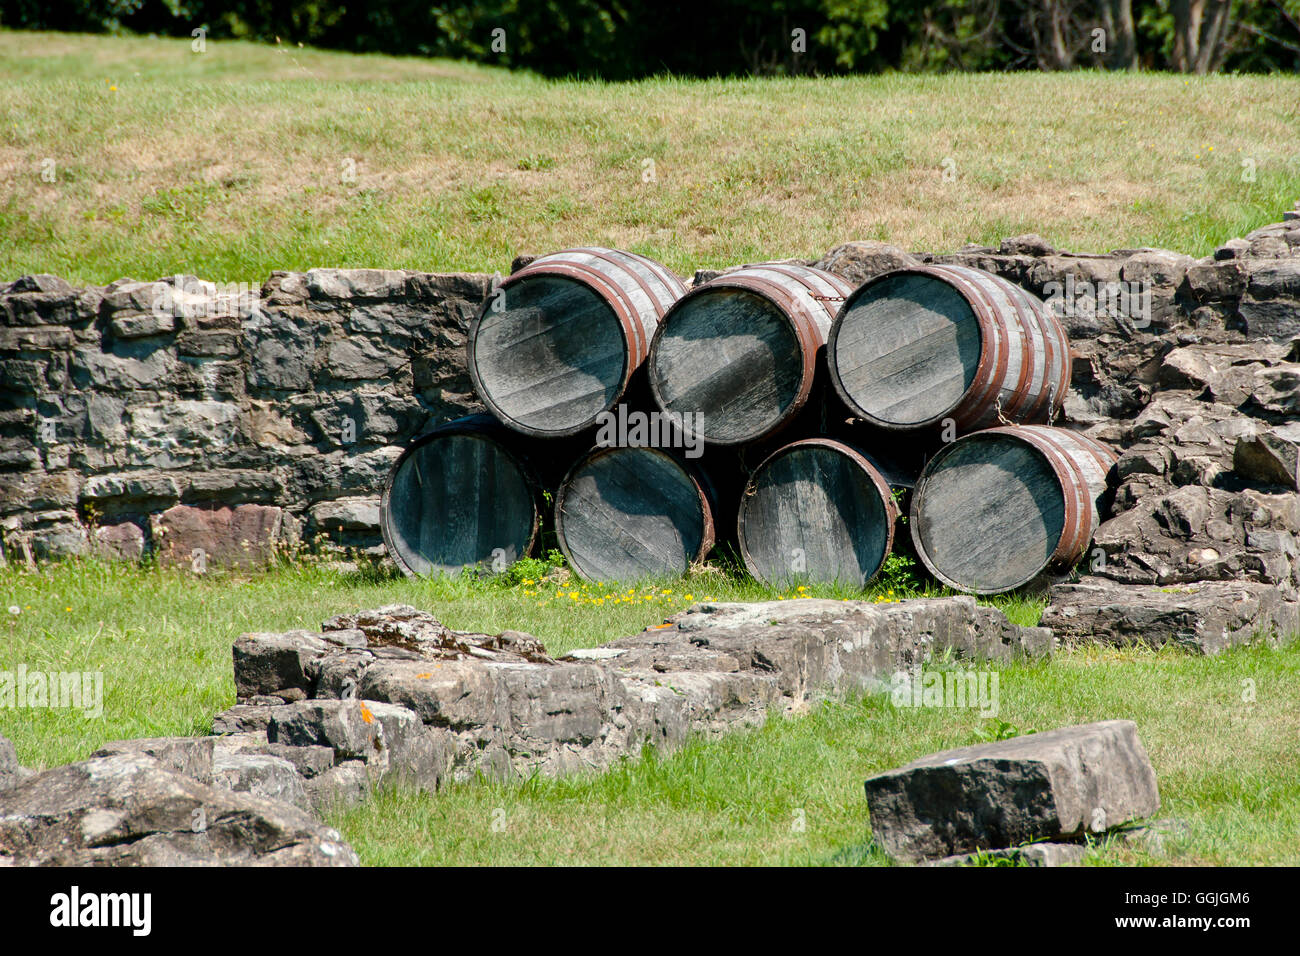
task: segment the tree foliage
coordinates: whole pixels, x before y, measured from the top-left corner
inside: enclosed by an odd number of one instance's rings
[[[1083,66],[1166,69],[1190,72],[1300,70],[1300,0],[692,0],[490,0],[466,5],[414,0],[351,4],[338,0],[60,0],[0,0],[0,24],[12,28],[187,35],[200,26],[212,37],[292,42],[344,50],[458,57],[530,69],[546,75],[626,79],[664,73],[692,76],[833,73],[888,70],[1067,69]]]

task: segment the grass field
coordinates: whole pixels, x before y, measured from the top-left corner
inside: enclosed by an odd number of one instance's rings
[[[453,785],[434,797],[382,791],[372,803],[332,817],[369,864],[602,863],[884,863],[870,845],[861,780],[926,753],[1003,734],[1120,717],[1136,720],[1159,777],[1166,814],[1185,821],[1188,829],[1162,861],[1121,845],[1099,845],[1089,856],[1093,863],[1300,864],[1300,754],[1294,746],[1300,731],[1300,648],[1299,643],[1286,649],[1249,648],[1208,660],[1176,652],[1083,648],[1063,653],[1049,664],[1020,664],[999,669],[1000,713],[992,719],[967,710],[895,708],[885,697],[825,703],[806,716],[773,719],[766,727],[710,742],[698,741],[675,754],[631,762],[594,778]],[[522,574],[501,581],[413,580],[301,564],[255,574],[214,573],[202,578],[176,571],[71,562],[34,573],[0,568],[0,668],[104,672],[104,713],[98,720],[61,710],[0,710],[0,733],[15,741],[21,761],[38,768],[83,758],[109,738],[209,733],[212,715],[235,702],[229,648],[241,631],[315,627],[333,613],[398,601],[424,607],[457,629],[529,629],[554,653],[636,632],[699,600],[798,599],[719,573],[633,589],[546,585]],[[1013,597],[1000,603],[1023,624],[1035,621],[1042,603]],[[842,597],[838,591],[814,587],[806,595]],[[866,599],[891,599],[887,584]]]
[[[272,270],[324,266],[506,271],[514,254],[602,243],[648,254],[681,271],[786,256],[814,257],[847,239],[881,239],[919,250],[942,251],[1031,231],[1076,252],[1153,245],[1204,255],[1222,241],[1279,218],[1300,196],[1300,78],[1071,73],[688,81],[668,78],[625,84],[556,81],[463,64],[213,41],[197,54],[187,41],[0,32],[0,278],[43,270],[86,283],[194,272],[212,280],[261,283]]]

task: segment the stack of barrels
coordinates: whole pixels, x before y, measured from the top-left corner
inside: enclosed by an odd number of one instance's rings
[[[1070,567],[1084,553],[1098,523],[1114,453],[1084,435],[1052,425],[1061,411],[1072,368],[1068,338],[1054,314],[1033,295],[993,274],[965,267],[932,264],[883,274],[856,288],[837,276],[798,264],[769,263],[734,269],[691,289],[664,267],[638,254],[586,247],[539,257],[494,288],[469,327],[468,373],[488,413],[442,424],[414,440],[393,466],[381,502],[382,531],[391,556],[407,574],[427,574],[481,564],[500,571],[552,534],[577,575],[595,582],[629,582],[684,573],[717,546],[732,546],[754,577],[777,586],[804,580],[866,586],[895,548],[910,548],[937,580],[962,591],[997,594]]]

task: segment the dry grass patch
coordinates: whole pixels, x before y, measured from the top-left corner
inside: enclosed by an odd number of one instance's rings
[[[555,82],[472,65],[220,42],[193,54],[187,41],[0,33],[0,170],[0,276],[51,270],[85,282],[193,271],[216,280],[261,282],[271,270],[324,266],[497,271],[516,253],[603,242],[654,255],[680,271],[786,256],[814,257],[848,238],[882,238],[916,250],[944,251],[1032,230],[1062,248],[1088,252],[1155,244],[1203,255],[1225,239],[1276,219],[1300,194],[1300,158],[1289,151],[1290,132],[1300,124],[1300,80],[1287,77],[1183,77],[1081,73],[690,81],[662,79],[623,84]],[[57,163],[57,183],[39,181],[44,159]],[[1242,181],[1241,159],[1255,162],[1255,182]],[[942,180],[945,158],[953,160],[954,182]],[[355,183],[341,176],[349,159],[356,164]],[[654,161],[654,181],[643,181],[644,160]]]

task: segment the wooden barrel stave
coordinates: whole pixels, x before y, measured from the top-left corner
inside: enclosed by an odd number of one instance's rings
[[[941,408],[954,408],[974,382],[975,371],[969,357],[980,355],[980,330],[977,323],[965,323],[956,327],[942,319],[965,302],[956,289],[927,283],[909,274],[895,296],[900,302],[880,302],[880,320],[877,324],[837,322],[828,345],[828,362],[837,390],[846,403],[866,420],[886,428],[898,421],[919,426],[925,419],[910,420],[894,414],[903,410],[913,394],[925,390]],[[923,298],[925,293],[935,297],[930,314],[911,317],[915,327],[908,327],[904,301]],[[942,345],[951,343],[948,353],[956,352],[955,361],[940,362],[928,359]],[[868,354],[873,360],[870,366],[858,350],[874,336],[880,344]],[[875,291],[866,286],[845,303],[845,310]],[[866,388],[871,391],[867,397],[853,398]],[[847,383],[850,375],[854,376],[852,391]],[[876,414],[864,412],[864,403]]]
[[[650,380],[659,400],[657,404],[665,413],[698,412],[703,415],[706,427],[704,437],[728,442],[743,438],[748,429],[743,426],[748,413],[775,420],[799,392],[802,367],[778,360],[778,350],[788,354],[798,350],[794,335],[787,337],[788,349],[772,349],[772,340],[781,334],[776,328],[765,328],[762,332],[727,335],[715,357],[715,365],[690,382],[682,382],[669,377]],[[774,317],[762,307],[744,309],[739,310],[749,314],[731,327],[752,327],[760,323],[775,324]],[[733,297],[746,305],[756,305],[757,298],[740,291]],[[725,318],[735,318],[735,312],[728,311]]]
[[[674,305],[657,329],[648,363],[649,383],[657,406],[668,414],[700,413],[703,417],[702,437],[715,445],[736,445],[759,440],[790,424],[807,402],[816,379],[817,361],[839,301],[851,290],[847,283],[833,275],[799,265],[772,263],[745,267],[721,276],[692,290]]]
[[[1102,444],[1066,429],[1030,425],[992,428],[970,434],[946,446],[932,458],[916,484],[911,503],[911,534],[917,555],[936,578],[954,588],[981,594],[1001,593],[1026,585],[1044,573],[1067,569],[1082,556],[1098,525],[1109,472],[1117,456]]]
[[[829,438],[809,438],[789,444],[773,453],[756,469],[742,499],[737,524],[741,557],[752,575],[769,584],[784,584],[807,580],[865,586],[879,570],[892,547],[897,510],[888,483],[861,451]]]
[[[1059,405],[1055,400],[1059,391],[1063,400],[1062,381],[1068,384],[1069,366],[1062,367],[1056,360],[1062,354],[1068,355],[1068,340],[1052,312],[1022,289],[1004,280],[993,282],[982,281],[990,274],[969,267],[949,266],[950,273],[968,280],[963,287],[969,295],[977,295],[984,301],[988,318],[1000,342],[1019,342],[1019,347],[1008,347],[1005,369],[1000,377],[990,376],[989,386],[996,393],[991,405],[984,394],[966,404],[957,420],[958,427],[964,430],[993,426],[1003,419],[1015,422],[1045,422]]]
[[[509,427],[535,437],[570,436],[592,426],[598,415],[616,405],[647,355],[651,336],[664,313],[686,290],[680,280],[660,264],[631,253],[594,247],[565,250],[541,257],[499,283],[470,325],[467,346],[469,372],[476,392],[492,412]]]
[[[896,430],[926,428],[950,417],[961,432],[1002,423],[1046,423],[1056,416],[1063,404],[1070,373],[1068,337],[1050,309],[1026,291],[988,272],[961,266],[928,265],[886,273],[865,283],[845,301],[828,339],[828,368],[834,389],[855,414],[880,427]]]
[[[529,463],[511,447],[513,434],[487,415],[475,415],[444,424],[413,440],[394,464],[384,484],[380,506],[381,532],[390,556],[404,573],[415,576],[442,572],[452,573],[471,565],[506,566],[531,552],[536,541],[540,520],[537,482]]]
[[[596,448],[575,463],[561,483],[555,498],[556,537],[573,570],[587,581],[626,581],[681,575],[711,550],[714,542],[713,501],[707,481],[699,471],[680,458],[659,449],[632,447]]]

